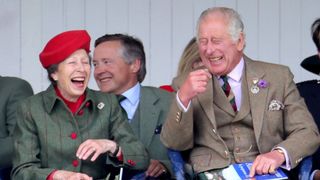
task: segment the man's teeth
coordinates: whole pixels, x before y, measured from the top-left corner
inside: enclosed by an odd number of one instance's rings
[[[213,57],[208,59],[211,61],[217,61],[223,58],[221,57]]]

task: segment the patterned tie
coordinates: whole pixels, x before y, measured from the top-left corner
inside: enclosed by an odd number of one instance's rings
[[[235,101],[235,97],[232,91],[229,83],[228,82],[228,76],[220,76],[220,77],[223,81],[223,83],[222,88],[230,103],[234,111],[237,112],[237,107]]]
[[[121,102],[126,99],[126,97],[122,95],[116,95],[117,99],[119,103],[120,108],[121,107],[122,111],[122,112],[125,116],[126,118],[127,116],[126,110],[121,106],[121,104]]]

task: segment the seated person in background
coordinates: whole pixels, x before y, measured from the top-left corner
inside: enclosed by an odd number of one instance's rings
[[[94,72],[95,79],[101,91],[108,93],[113,93],[119,96],[121,95],[126,98],[120,103],[123,108],[132,128],[137,136],[146,148],[150,158],[148,168],[143,172],[124,170],[124,179],[129,179],[137,174],[144,174],[147,178],[156,179],[167,179],[173,177],[171,165],[167,153],[167,148],[160,142],[160,133],[168,111],[171,102],[173,98],[172,94],[161,89],[152,87],[140,86],[146,75],[146,62],[144,48],[141,41],[131,36],[120,34],[108,34],[98,38],[95,42],[95,48],[93,56]]]
[[[50,88],[31,97],[21,103],[17,110],[17,125],[13,135],[14,139],[14,152],[12,178],[17,180],[24,179],[80,179],[85,180],[106,178],[107,174],[106,164],[110,161],[116,165],[120,165],[140,169],[146,168],[147,158],[147,154],[142,145],[133,134],[131,129],[124,116],[115,96],[92,90],[87,87],[91,70],[90,59],[88,54],[90,51],[90,37],[86,30],[74,30],[64,32],[54,37],[47,43],[40,55],[40,60],[43,67],[48,71],[48,77],[51,82]]]
[[[185,73],[189,73],[189,72],[193,71],[202,67],[204,68],[199,53],[198,46],[196,41],[196,37],[193,37],[189,42],[185,48],[183,52],[179,61],[177,76],[179,76]]]
[[[13,141],[12,137],[14,128],[16,124],[16,109],[19,102],[29,96],[33,95],[33,91],[31,86],[27,81],[14,77],[6,77],[0,76],[0,98],[1,96],[0,105],[0,148],[0,179],[10,179],[10,173],[12,165],[13,147]]]
[[[197,42],[201,59],[206,69],[199,69],[177,77],[173,83],[178,89],[175,100],[172,104],[161,133],[161,140],[169,148],[182,151],[191,150],[187,160],[193,167],[195,173],[198,177],[219,175],[223,169],[234,163],[253,162],[250,172],[251,178],[258,174],[274,173],[280,166],[289,170],[297,166],[303,158],[314,153],[318,147],[320,142],[319,132],[310,114],[293,81],[293,75],[287,67],[253,60],[243,54],[245,43],[244,26],[239,14],[232,9],[223,7],[214,7],[204,11],[199,18],[197,28]]]
[[[180,58],[177,72],[177,76],[179,76],[185,73],[188,73],[202,67],[204,67],[201,61],[195,36],[189,42],[185,48]],[[159,87],[170,92],[174,92],[176,87],[172,87],[169,85],[163,85]]]
[[[309,80],[311,81],[306,81],[298,83],[297,86],[302,97],[304,97],[306,103],[308,108],[312,115],[319,129],[320,125],[320,80]],[[312,38],[317,48],[318,52],[318,54],[307,58],[302,61],[301,66],[307,70],[318,75],[320,75],[320,18],[316,19],[318,20],[315,20],[311,27]],[[313,156],[313,169],[315,170],[312,175],[315,179],[320,179],[320,150],[319,148]]]

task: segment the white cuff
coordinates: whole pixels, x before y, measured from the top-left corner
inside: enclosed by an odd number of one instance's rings
[[[179,98],[178,93],[179,95],[179,90],[176,95],[176,98],[178,105],[181,111],[182,109],[183,112],[187,112],[189,110],[191,103],[191,101],[189,102],[187,107],[184,106]]]
[[[276,149],[280,149],[284,152],[285,158],[285,163],[280,166],[280,167],[289,171],[290,169],[291,171],[291,162],[288,155],[287,151],[283,148],[278,146],[278,147],[273,148],[272,151]]]

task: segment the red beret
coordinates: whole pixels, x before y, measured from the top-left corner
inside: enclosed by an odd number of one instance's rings
[[[90,37],[86,30],[70,30],[72,31],[67,31],[59,34],[54,37],[50,40],[48,42],[40,54],[39,57],[43,67],[46,68],[54,64],[57,64],[63,61],[67,58],[74,52],[79,49],[83,49],[87,51],[88,54],[90,51]]]

